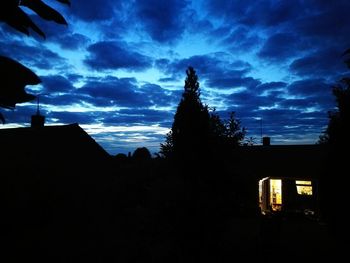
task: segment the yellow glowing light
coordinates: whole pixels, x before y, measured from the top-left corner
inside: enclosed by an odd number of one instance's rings
[[[273,211],[279,211],[281,210],[282,200],[282,180],[278,179],[271,179],[270,182],[270,203]]]
[[[306,181],[296,180],[296,184],[299,185],[311,185],[312,184],[311,181]]]
[[[309,181],[296,180],[296,184],[297,192],[299,195],[312,195],[312,183],[313,182]]]
[[[312,186],[307,186],[297,185],[297,193],[300,195],[312,195]]]

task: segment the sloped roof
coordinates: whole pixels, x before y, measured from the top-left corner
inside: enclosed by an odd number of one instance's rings
[[[97,162],[109,158],[109,154],[91,137],[76,123],[73,124],[57,126],[46,126],[38,128],[27,127],[21,128],[0,129],[0,155],[3,165],[7,165],[6,162],[13,164],[27,163],[44,163],[48,165],[63,165],[67,166],[73,164],[92,161]]]

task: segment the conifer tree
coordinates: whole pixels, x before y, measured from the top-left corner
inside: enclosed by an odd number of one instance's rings
[[[182,156],[180,157],[187,159],[192,159],[198,156],[206,146],[206,142],[208,141],[209,125],[209,120],[210,116],[207,107],[201,102],[198,78],[195,71],[191,66],[186,71],[186,77],[183,94],[174,117],[174,120],[171,131],[167,135],[165,144],[161,144],[161,153],[167,157],[176,155],[176,157]]]
[[[210,158],[216,155],[224,156],[222,155],[229,155],[230,151],[232,150],[243,141],[245,134],[245,130],[240,127],[240,121],[236,119],[234,113],[231,113],[229,120],[224,123],[215,111],[210,112],[208,106],[202,103],[200,97],[200,91],[198,79],[196,72],[193,67],[189,67],[186,71],[186,77],[183,94],[174,117],[174,121],[170,132],[167,134],[165,143],[161,145],[161,154],[166,157],[173,157],[188,160],[194,160],[205,157]]]
[[[328,153],[325,164],[326,168],[322,174],[320,187],[321,189],[321,206],[323,214],[327,220],[337,237],[341,239],[347,238],[350,233],[350,228],[346,219],[348,214],[347,207],[350,200],[348,193],[350,180],[349,175],[349,157],[348,153],[350,145],[349,134],[350,136],[350,77],[344,77],[337,84],[333,86],[333,94],[336,100],[336,109],[329,112],[329,120],[327,128],[320,137],[319,143],[323,144],[327,147]],[[348,58],[344,61],[350,69],[350,59]],[[343,54],[349,55],[350,49]]]

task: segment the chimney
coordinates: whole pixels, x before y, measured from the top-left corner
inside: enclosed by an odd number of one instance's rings
[[[36,98],[38,98],[37,103],[37,110],[36,114],[31,116],[31,127],[33,128],[37,128],[44,127],[45,120],[45,116],[41,115],[39,109],[39,96]]]
[[[31,118],[31,127],[33,128],[37,128],[44,127],[45,120],[45,116],[41,115],[37,113],[36,115],[32,115]]]
[[[270,137],[263,137],[262,140],[263,146],[270,146]]]

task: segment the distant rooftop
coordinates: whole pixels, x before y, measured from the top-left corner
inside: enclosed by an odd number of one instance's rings
[[[32,155],[39,155],[44,158],[47,155],[52,155],[57,157],[68,156],[71,158],[104,158],[110,155],[99,145],[99,144],[80,127],[77,123],[66,125],[59,125],[36,127],[30,127],[10,128],[0,129],[0,143],[1,147],[0,156],[7,156],[11,155],[15,156]]]

